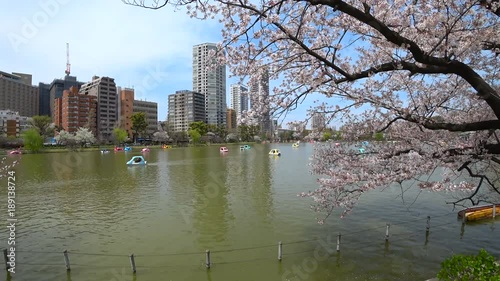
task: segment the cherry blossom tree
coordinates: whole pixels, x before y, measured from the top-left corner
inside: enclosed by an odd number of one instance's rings
[[[79,127],[75,134],[74,139],[77,143],[78,143],[83,147],[87,145],[88,144],[92,144],[96,142],[96,139],[92,131],[88,128],[83,127]]]
[[[336,208],[343,210],[342,215],[348,213],[365,192],[394,183],[417,180],[420,188],[432,190],[464,191],[465,195],[450,204],[492,202],[494,194],[500,195],[497,172],[500,167],[500,140],[497,133],[500,128],[499,64],[500,42],[500,0],[396,0],[392,1],[370,0],[306,0],[302,1],[266,0],[255,1],[241,0],[122,0],[129,4],[155,9],[170,5],[184,7],[189,15],[194,18],[219,20],[222,25],[222,38],[218,62],[229,65],[232,75],[248,78],[250,84],[255,83],[267,68],[271,71],[271,78],[282,82],[273,89],[269,101],[275,114],[297,108],[310,94],[321,94],[329,98],[327,102],[319,102],[310,112],[324,112],[329,120],[342,120],[342,145],[318,144],[311,162],[312,172],[320,176],[318,189],[301,194],[313,198],[315,210],[328,217]],[[391,141],[371,143],[362,154],[352,146],[359,138],[381,132]],[[442,177],[434,181],[421,177],[442,171]]]

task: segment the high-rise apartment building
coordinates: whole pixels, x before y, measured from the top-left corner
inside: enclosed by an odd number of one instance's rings
[[[133,113],[134,105],[134,89],[128,88],[119,88],[119,112],[120,110],[119,117],[120,127],[127,131],[129,137],[133,137],[131,117]]]
[[[96,122],[97,100],[97,96],[81,94],[78,93],[78,87],[72,87],[68,90],[64,90],[61,98],[56,98],[54,106],[54,121],[55,125],[70,133],[74,133],[81,127],[89,128],[96,135]]]
[[[226,124],[226,67],[225,65],[212,66],[216,64],[216,56],[211,54],[217,51],[217,45],[213,43],[206,43],[202,44],[196,45],[193,48],[193,91],[205,95],[205,117],[207,124],[224,125]]]
[[[133,113],[142,112],[144,112],[146,117],[146,121],[148,124],[148,126],[146,130],[145,135],[149,137],[152,137],[153,133],[157,131],[158,129],[158,105],[156,102],[152,102],[139,100],[134,100],[133,103]]]
[[[10,74],[5,72],[0,71],[0,110],[10,110],[17,113],[21,116],[31,117],[39,114],[39,104],[38,87],[31,85],[32,76],[30,74],[14,73]]]
[[[263,71],[260,76],[251,83],[250,90],[250,106],[252,110],[257,112],[257,120],[256,120],[260,127],[262,133],[269,135],[271,132],[270,107],[269,102],[269,71],[266,67]]]
[[[99,140],[107,141],[111,140],[114,128],[119,126],[118,121],[118,98],[116,86],[113,78],[107,77],[102,77],[94,76],[91,82],[82,85],[79,92],[80,94],[96,96],[97,98],[97,102],[96,123],[97,121],[96,135]]]
[[[79,82],[75,76],[71,76],[67,75],[62,79],[54,79],[50,85],[49,88],[50,95],[49,100],[50,112],[50,116],[54,118],[54,102],[56,98],[58,98],[62,97],[64,90],[68,90],[72,87],[76,87],[79,90],[84,83],[83,82]],[[45,96],[41,98],[45,99]],[[45,113],[45,108],[44,111]]]
[[[325,114],[323,113],[317,112],[312,115],[312,122],[311,126],[312,130],[317,130],[321,131],[321,130],[325,129],[326,125],[326,121]]]
[[[186,90],[182,90],[168,96],[168,125],[169,129],[175,132],[188,131],[190,123],[201,121],[206,122],[205,101],[205,95],[197,92]]]
[[[248,111],[249,107],[249,102],[248,89],[244,86],[238,83],[239,84],[232,84],[230,87],[230,100],[231,108],[234,109],[237,119],[237,124],[240,124],[240,119],[241,121],[242,114],[244,111]]]

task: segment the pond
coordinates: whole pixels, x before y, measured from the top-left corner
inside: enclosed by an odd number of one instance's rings
[[[128,166],[124,164],[133,156],[142,154],[137,146],[130,152],[77,152],[22,155],[21,163],[16,167],[16,271],[11,280],[114,280],[211,280],[215,281],[256,280],[423,280],[436,276],[442,260],[454,253],[476,253],[482,247],[495,255],[500,256],[498,220],[463,226],[451,206],[444,204],[452,195],[440,193],[421,192],[409,183],[364,194],[352,213],[342,220],[337,212],[322,225],[317,224],[316,215],[310,208],[311,199],[298,197],[298,193],[316,188],[316,177],[310,174],[309,159],[313,151],[311,143],[295,148],[290,144],[252,144],[250,149],[240,150],[238,145],[227,145],[229,152],[221,153],[218,146],[154,149],[144,155],[148,165]],[[67,249],[71,270],[67,273],[63,253]],[[5,229],[0,236],[6,248],[9,232]],[[130,260],[133,253],[137,273],[133,275]],[[268,155],[269,149],[279,149],[281,156]],[[2,202],[7,202],[7,189],[2,188]],[[426,236],[427,216],[430,216],[430,231]],[[210,250],[210,269],[207,268],[207,250]],[[0,275],[0,280],[10,280],[6,273]],[[340,251],[337,251],[337,240],[340,232]],[[387,224],[390,224],[388,242],[386,238]],[[409,187],[407,191],[401,197],[401,190]],[[278,259],[281,240],[281,261]]]

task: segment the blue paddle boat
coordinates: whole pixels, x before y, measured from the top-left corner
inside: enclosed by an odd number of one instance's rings
[[[130,165],[146,165],[147,163],[147,161],[141,156],[134,156],[125,164]]]

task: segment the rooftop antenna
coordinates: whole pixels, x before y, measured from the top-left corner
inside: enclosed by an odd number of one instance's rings
[[[70,69],[69,54],[69,43],[66,43],[66,47],[67,55],[66,53],[67,59],[66,68],[65,72],[68,77],[70,74]]]

